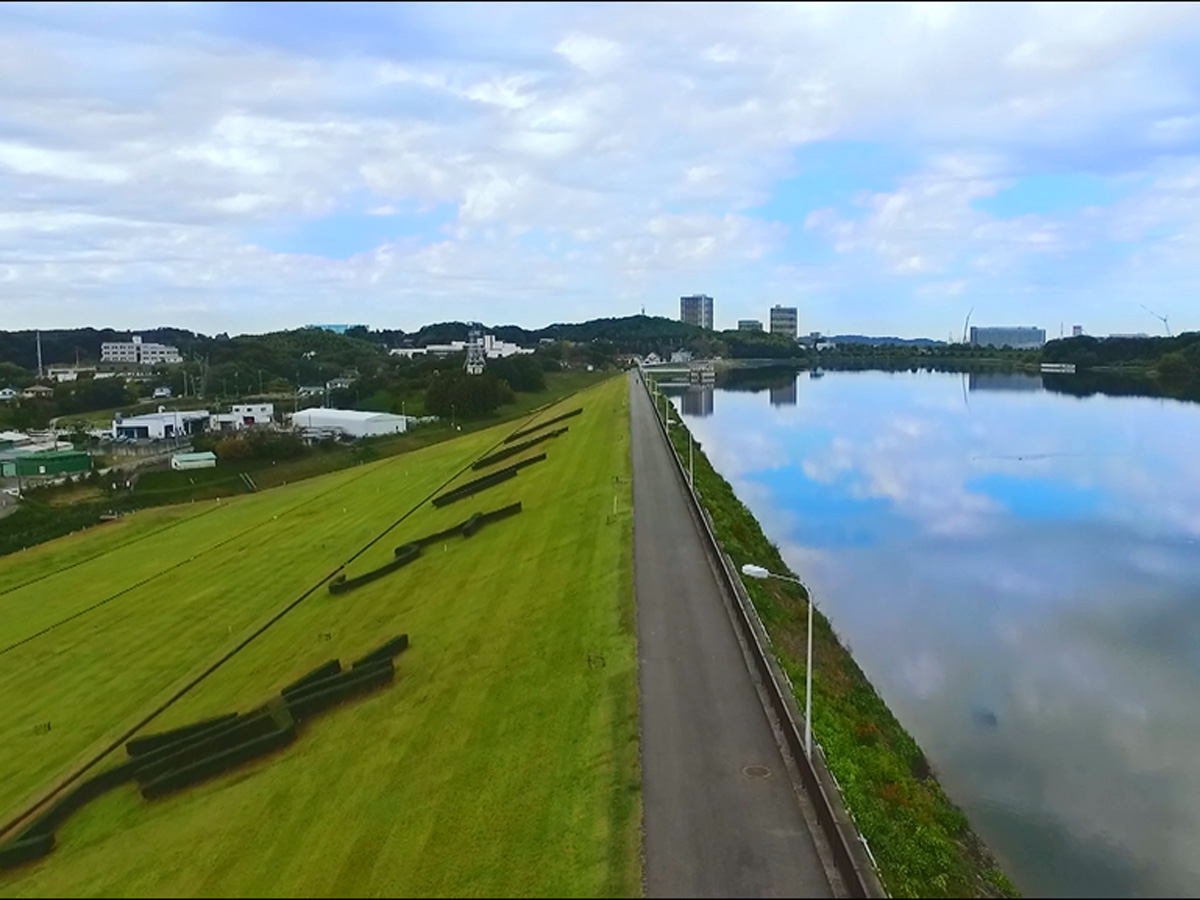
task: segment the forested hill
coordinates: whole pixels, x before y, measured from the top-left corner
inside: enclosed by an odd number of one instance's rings
[[[1173,377],[1194,377],[1200,374],[1200,332],[1188,332],[1172,337],[1120,338],[1101,338],[1082,336],[1048,341],[1042,349],[1043,362],[1072,363],[1082,369],[1098,367],[1139,367],[1152,368],[1161,374]]]

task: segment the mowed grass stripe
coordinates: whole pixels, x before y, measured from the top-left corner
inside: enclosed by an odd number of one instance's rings
[[[175,527],[193,517],[212,512],[212,507],[198,508],[190,505],[158,508],[100,524],[79,534],[65,536],[0,558],[0,596],[125,548]]]
[[[54,857],[4,882],[11,896],[89,893],[133,895],[392,896],[632,895],[640,892],[636,666],[633,614],[627,387],[620,378],[575,399],[589,404],[578,433],[546,462],[522,472],[525,512],[346,596],[314,595],[165,713],[156,730],[256,702],[330,656],[352,658],[402,630],[413,637],[392,687],[319,718],[283,753],[164,801],[148,804],[131,791],[112,792],[67,823]],[[426,504],[403,525],[424,531],[437,512]],[[615,490],[621,516],[610,518]]]
[[[56,779],[57,783],[49,792],[39,796],[33,795],[16,807],[22,811],[0,828],[0,834],[9,831],[98,763],[104,756],[116,749],[137,730],[144,727],[173,703],[228,660],[312,593],[338,569],[324,576],[314,585],[259,627],[240,643],[210,666],[185,684],[145,718],[83,762],[72,772]],[[511,425],[502,424],[489,429],[449,443],[466,449],[468,454],[462,459],[457,472],[450,474],[448,481],[469,468],[471,459],[480,452],[487,452],[490,447],[498,446],[507,432],[511,431]],[[441,459],[447,454],[434,452],[436,447],[429,447],[424,455],[416,451],[410,456],[390,459],[371,465],[366,475],[390,465],[411,460]],[[372,546],[400,523],[408,513],[405,513],[352,555],[350,561]],[[443,481],[441,485],[435,487],[409,511],[414,511],[443,488],[447,482]],[[335,488],[345,487],[335,475],[319,481],[335,481]],[[363,476],[353,472],[348,480],[354,481]],[[0,792],[0,810],[3,810],[3,794]],[[310,509],[301,515],[314,515],[314,510]],[[318,496],[323,497],[333,489],[322,491]],[[228,626],[228,633],[233,633],[233,624]],[[293,510],[306,504],[298,504]]]
[[[342,490],[345,485],[371,473],[365,468],[336,474],[329,482],[297,485],[295,490],[283,487],[277,496],[250,495],[234,500],[213,501],[208,515],[191,517],[150,545],[122,546],[98,559],[63,572],[53,573],[32,585],[11,591],[0,602],[0,644],[6,649],[89,609],[94,608],[228,543],[335,491]]]
[[[350,480],[340,475],[340,489],[317,504],[307,504],[267,521],[253,542],[229,545],[206,559],[189,562],[173,573],[168,594],[155,583],[134,590],[93,617],[76,619],[39,641],[30,642],[6,654],[0,677],[0,695],[14,698],[0,724],[0,745],[9,751],[1,762],[0,807],[5,825],[38,800],[49,799],[48,789],[66,784],[142,723],[148,710],[160,707],[204,672],[214,655],[240,646],[280,609],[317,586],[388,523],[396,506],[420,502],[493,440],[484,432],[444,445],[441,453],[415,452],[398,471],[394,459]],[[36,724],[51,721],[51,734],[35,734]]]

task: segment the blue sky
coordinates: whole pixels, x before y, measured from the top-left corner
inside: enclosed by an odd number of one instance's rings
[[[207,331],[255,331],[347,317],[379,327],[414,328],[431,320],[468,319],[529,325],[638,312],[676,316],[681,293],[713,294],[717,327],[764,316],[774,302],[799,306],[802,330],[945,337],[973,306],[978,324],[1082,324],[1091,334],[1158,329],[1142,302],[1169,317],[1174,330],[1200,329],[1200,306],[1190,294],[1200,272],[1200,10],[1196,4],[921,4],[461,4],[9,4],[0,7],[0,328],[172,324]]]

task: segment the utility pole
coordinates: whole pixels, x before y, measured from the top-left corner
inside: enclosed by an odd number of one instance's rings
[[[43,364],[42,347],[40,329],[36,331],[37,356],[38,370],[38,379],[40,380],[44,377]]]

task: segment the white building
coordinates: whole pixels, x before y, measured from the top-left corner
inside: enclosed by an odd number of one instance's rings
[[[208,410],[184,411],[167,411],[161,406],[157,413],[113,419],[111,435],[114,439],[121,438],[133,440],[156,440],[177,438],[197,433],[202,430],[210,417]]]
[[[396,348],[389,350],[390,354],[410,358],[427,355],[439,357],[467,351],[468,341],[452,341],[447,344],[433,344],[417,348]],[[484,334],[483,339],[483,350],[488,359],[504,358],[515,355],[531,354],[535,351],[531,348],[523,348],[514,343],[499,341],[491,334]]]
[[[131,363],[141,365],[174,364],[184,362],[177,347],[151,342],[143,342],[140,336],[133,336],[131,342],[102,342],[101,347],[101,363]]]
[[[310,408],[295,413],[291,419],[293,428],[308,436],[342,436],[357,438],[402,433],[407,430],[407,417],[378,412],[322,408]]]
[[[214,468],[217,464],[217,457],[212,451],[190,453],[177,453],[172,455],[170,465],[173,470],[185,470],[207,468]]]
[[[47,377],[59,383],[77,381],[81,375],[85,376],[90,375],[94,377],[96,373],[96,369],[92,367],[58,366],[49,366],[46,370]]]
[[[214,414],[209,418],[209,427],[214,430],[226,431],[237,430],[247,427],[270,425],[274,422],[274,405],[270,403],[260,403],[258,404],[242,404],[232,405],[230,413]]]

